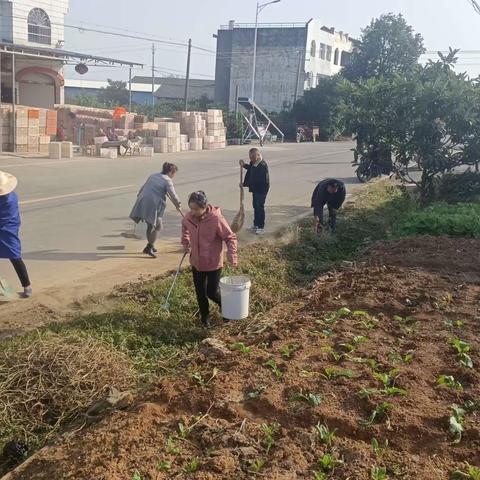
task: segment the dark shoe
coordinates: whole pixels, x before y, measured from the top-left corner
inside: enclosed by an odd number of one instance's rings
[[[148,255],[153,258],[157,258],[157,257],[153,249],[150,245],[147,245],[143,251],[144,254]]]
[[[212,326],[211,322],[209,317],[208,316],[206,317],[202,317],[201,320],[202,325],[206,328],[211,328]]]
[[[159,251],[153,246],[152,245],[151,250],[155,253],[157,253]]]

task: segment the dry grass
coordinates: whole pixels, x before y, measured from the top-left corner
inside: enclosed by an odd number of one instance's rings
[[[128,358],[114,349],[95,339],[71,335],[63,337],[52,333],[39,335],[32,339],[11,343],[0,352],[0,423],[2,427],[2,438],[14,434],[16,439],[36,444],[41,436],[45,440],[55,434],[61,426],[78,419],[90,405],[104,396],[111,386],[123,391],[136,386],[137,376]]]

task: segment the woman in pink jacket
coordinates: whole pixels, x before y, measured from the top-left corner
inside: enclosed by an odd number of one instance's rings
[[[190,252],[190,262],[192,266],[194,284],[202,322],[206,327],[210,327],[209,312],[209,299],[220,306],[221,302],[219,286],[224,260],[224,242],[227,247],[227,259],[230,265],[237,267],[237,240],[236,236],[223,216],[220,209],[209,204],[205,193],[200,190],[191,194],[189,198],[189,205],[190,211],[182,221],[182,242],[185,252]]]

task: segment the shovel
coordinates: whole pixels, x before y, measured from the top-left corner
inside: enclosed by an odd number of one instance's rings
[[[174,277],[174,279],[167,295],[165,302],[162,307],[165,311],[169,312],[169,300],[170,298],[176,283],[178,275],[179,275],[182,264],[188,253],[189,252],[185,252],[183,255]]]
[[[243,178],[243,168],[241,165],[240,170],[240,207],[239,211],[232,221],[231,228],[234,233],[240,232],[243,227],[245,219],[244,197]]]

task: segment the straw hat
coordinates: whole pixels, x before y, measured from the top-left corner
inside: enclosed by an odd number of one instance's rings
[[[17,178],[10,174],[6,172],[0,171],[0,196],[6,195],[14,191],[17,186],[18,181]]]

